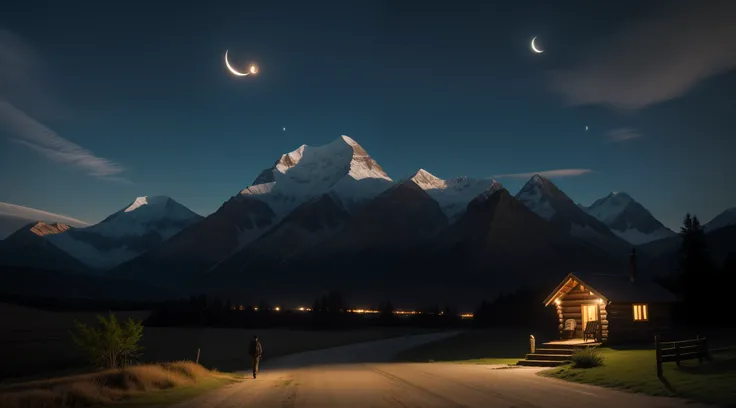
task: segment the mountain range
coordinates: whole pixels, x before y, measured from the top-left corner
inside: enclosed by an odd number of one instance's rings
[[[180,293],[210,292],[233,296],[285,298],[308,302],[317,292],[338,287],[370,302],[411,293],[415,302],[483,296],[532,281],[554,281],[562,273],[577,269],[624,271],[628,252],[635,246],[652,249],[650,260],[671,252],[679,236],[662,225],[651,213],[626,193],[612,193],[587,207],[575,203],[550,180],[535,174],[514,196],[495,180],[461,177],[443,180],[422,169],[411,176],[394,182],[358,143],[345,135],[328,144],[316,147],[304,145],[280,157],[274,164],[257,175],[253,183],[228,199],[213,213],[203,218],[167,196],[140,197],[97,224],[88,226],[30,220],[0,243],[0,266],[25,267],[92,274],[113,279],[136,280]],[[709,235],[730,230],[736,223],[736,211],[728,210],[704,226]]]

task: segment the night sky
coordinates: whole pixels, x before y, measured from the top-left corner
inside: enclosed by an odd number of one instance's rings
[[[261,170],[301,144],[320,145],[347,134],[359,142],[395,181],[423,168],[440,177],[495,177],[515,194],[531,173],[554,170],[552,180],[574,200],[587,205],[612,191],[627,191],[666,225],[675,229],[686,211],[695,212],[705,221],[736,203],[733,177],[736,172],[736,2],[553,1],[263,1],[255,2],[29,1],[3,3],[0,29],[0,200],[96,222],[142,195],[166,194],[204,216],[252,182]],[[226,48],[240,68],[256,61],[261,71],[254,77],[236,78],[226,72],[222,58]],[[544,54],[532,54],[528,43],[536,35]]]

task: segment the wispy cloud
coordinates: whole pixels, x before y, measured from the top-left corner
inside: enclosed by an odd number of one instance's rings
[[[580,176],[594,171],[591,169],[557,169],[555,170],[550,170],[534,172],[505,174],[497,175],[493,176],[493,178],[529,178],[537,174],[546,178],[554,178],[569,177]]]
[[[668,5],[664,15],[654,18],[642,18],[624,27],[612,38],[595,46],[576,68],[554,72],[551,76],[551,87],[566,97],[571,105],[606,105],[625,110],[634,110],[682,96],[704,79],[736,68],[736,1],[696,2],[684,1],[676,5]]]
[[[31,208],[8,203],[0,202],[0,215],[5,215],[33,220],[40,220],[46,222],[61,222],[76,227],[83,227],[91,225],[84,221],[62,215]]]
[[[110,181],[130,182],[119,175],[125,170],[120,164],[98,156],[87,149],[60,136],[34,117],[43,116],[57,116],[63,112],[46,90],[41,80],[39,55],[18,36],[7,30],[0,30],[0,129],[9,133],[11,141],[30,148],[51,160],[80,168],[92,176]]]
[[[606,137],[609,142],[623,142],[642,137],[642,134],[635,129],[631,128],[621,128],[610,131],[606,136]]]
[[[90,151],[60,136],[53,131],[16,108],[8,102],[0,100],[0,122],[14,137],[9,140],[30,148],[50,159],[60,163],[73,165],[84,170],[89,174],[95,177],[118,181],[128,181],[116,175],[123,172],[124,168],[115,162],[96,156]]]

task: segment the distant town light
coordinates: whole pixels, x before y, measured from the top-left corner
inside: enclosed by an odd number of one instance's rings
[[[254,312],[255,311],[258,311],[259,310],[257,306],[253,307]]]
[[[298,310],[301,311],[305,311],[305,308],[303,307],[299,307]]]
[[[278,312],[279,310],[280,312],[280,307],[278,306],[277,306],[273,309]]]

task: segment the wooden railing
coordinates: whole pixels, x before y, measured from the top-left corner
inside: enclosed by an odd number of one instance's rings
[[[657,376],[662,379],[662,363],[669,362],[675,362],[679,366],[681,361],[685,360],[696,359],[702,362],[704,358],[709,359],[707,344],[707,338],[698,336],[696,339],[677,341],[671,341],[659,342],[659,336],[655,335],[655,343],[657,370]]]

